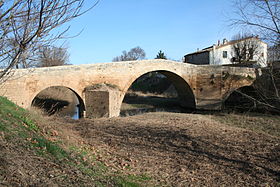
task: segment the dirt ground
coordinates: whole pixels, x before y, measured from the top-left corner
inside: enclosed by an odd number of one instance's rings
[[[134,116],[122,117],[107,119],[83,119],[79,120],[65,119],[55,119],[58,130],[64,134],[69,140],[82,142],[83,145],[90,146],[95,154],[99,155],[98,159],[105,163],[105,165],[114,168],[120,168],[125,172],[133,174],[144,174],[149,177],[154,178],[149,185],[168,186],[276,186],[280,184],[280,138],[263,133],[258,133],[240,128],[229,126],[208,115],[198,114],[184,114],[174,113],[159,112],[155,113],[150,113]]]
[[[72,186],[80,186],[76,184],[86,184],[92,180],[88,177],[86,178],[79,170],[64,164],[59,163],[44,157],[39,156],[31,150],[27,150],[23,146],[19,144],[17,145],[7,142],[0,138],[0,187],[11,187],[30,186],[43,187]]]

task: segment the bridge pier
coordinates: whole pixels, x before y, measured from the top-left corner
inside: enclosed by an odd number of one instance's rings
[[[85,113],[85,117],[90,118],[114,117],[116,117],[119,115],[120,107],[119,101],[120,99],[120,91],[115,87],[108,85],[110,86],[103,84],[99,84],[97,85],[91,86],[85,89],[85,108],[86,112]]]

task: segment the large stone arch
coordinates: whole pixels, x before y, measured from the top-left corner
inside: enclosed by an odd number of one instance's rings
[[[124,89],[120,96],[119,110],[120,112],[121,105],[123,101],[125,95],[128,90],[133,83],[139,78],[147,73],[156,72],[160,73],[166,76],[168,80],[170,80],[175,87],[175,88],[177,91],[180,100],[180,104],[183,108],[184,107],[195,109],[196,107],[196,103],[195,96],[188,82],[182,77],[176,73],[171,71],[165,70],[151,70],[153,71],[148,71],[142,72],[138,74],[131,77],[124,88]]]

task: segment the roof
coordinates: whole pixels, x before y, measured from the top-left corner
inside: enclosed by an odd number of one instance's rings
[[[218,45],[219,46],[215,45],[211,46],[195,52],[187,54],[186,56],[185,54],[185,57],[191,55],[199,54],[212,51],[214,46],[215,46],[216,50],[217,49],[230,45],[232,45],[239,42],[250,39],[255,39],[261,42],[266,44],[265,42],[261,41],[258,37],[252,36],[244,38],[241,39],[235,40],[233,40],[229,41],[224,44]]]
[[[191,53],[190,53],[184,56],[194,55],[195,54],[199,54],[207,52],[211,52],[209,51],[213,50],[213,46],[212,46],[205,48],[201,50]]]

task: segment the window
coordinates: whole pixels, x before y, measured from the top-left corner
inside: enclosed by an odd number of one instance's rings
[[[223,58],[227,58],[227,51],[223,51]]]

